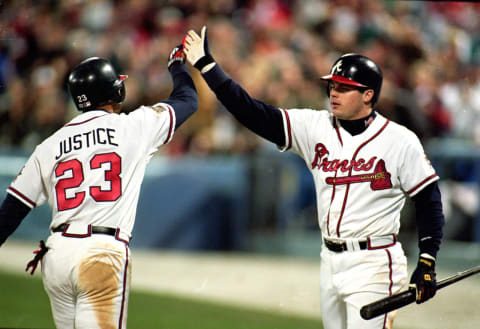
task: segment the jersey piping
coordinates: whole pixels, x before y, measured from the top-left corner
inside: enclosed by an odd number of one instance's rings
[[[172,139],[173,135],[174,120],[173,111],[172,107],[168,104],[164,103],[162,103],[168,110],[168,111],[170,118],[170,124],[168,133],[166,138],[163,143],[164,144],[166,144]]]
[[[354,161],[357,155],[362,148],[370,142],[381,134],[385,129],[388,124],[389,124],[390,120],[387,120],[383,126],[379,129],[379,131],[359,146],[355,152],[352,157],[352,161]],[[346,206],[349,191],[351,183],[348,183],[347,185],[344,199],[341,212],[338,221],[337,225],[336,230],[337,237],[340,237],[340,228]],[[352,166],[349,170],[349,171],[348,175],[351,176],[353,168]],[[333,190],[332,193],[333,194],[335,190]],[[332,200],[333,202],[333,198],[332,196]],[[330,209],[329,212],[330,214]]]
[[[388,258],[389,276],[389,282],[390,280],[389,289],[389,296],[391,296],[393,292],[392,293],[393,281],[393,266],[392,257],[390,251],[387,249],[384,250],[386,251]],[[387,320],[388,316],[388,314],[387,312],[384,316],[384,327],[386,327]]]
[[[340,132],[338,126],[336,119],[337,118],[333,118],[333,124],[337,134],[337,136],[341,145],[343,146],[343,140],[342,140]]]
[[[10,187],[7,188],[7,192],[8,192],[30,208],[32,208],[32,209],[36,207],[36,203],[14,188],[10,186]]]
[[[88,119],[81,122],[75,123],[69,123],[65,125],[65,127],[70,126],[74,126],[83,124],[88,122],[94,119],[105,116],[106,115],[108,114],[102,114],[104,115],[99,115]]]
[[[123,272],[122,294],[121,307],[119,319],[119,329],[122,329],[124,314],[126,299],[127,282],[128,268],[129,263],[128,261],[129,257],[129,253],[128,242],[125,246],[126,254],[125,259],[124,274]]]
[[[408,191],[407,190],[407,194],[411,196],[421,187],[425,185],[428,185],[429,181],[432,181],[438,178],[438,176],[437,174],[433,174],[425,179],[414,187]]]
[[[282,151],[286,151],[290,149],[292,145],[292,139],[291,126],[289,117],[288,112],[284,109],[281,110],[285,113],[284,118],[284,126],[286,139],[286,143]]]

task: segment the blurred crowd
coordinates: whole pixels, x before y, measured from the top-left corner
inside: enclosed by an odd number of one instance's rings
[[[241,84],[253,97],[282,108],[328,109],[324,83],[318,78],[328,73],[334,60],[343,53],[356,52],[371,57],[383,68],[384,80],[380,100],[376,107],[379,112],[415,131],[424,141],[433,138],[456,138],[474,142],[480,146],[480,18],[480,4],[472,2],[391,1],[343,0],[215,0],[67,0],[59,1],[9,0],[0,2],[0,147],[14,147],[31,151],[36,145],[78,113],[68,94],[66,83],[69,71],[84,58],[98,56],[109,58],[121,73],[130,75],[126,82],[127,97],[123,107],[128,113],[143,104],[152,104],[168,97],[173,86],[165,64],[169,51],[180,43],[186,31],[207,25],[211,52],[226,72]],[[172,142],[160,151],[168,156],[223,154],[248,154],[267,147],[266,143],[239,125],[223,108],[195,70],[189,66],[199,92],[200,110],[178,130]]]

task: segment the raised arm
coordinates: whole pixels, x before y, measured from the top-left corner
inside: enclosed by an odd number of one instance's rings
[[[172,106],[175,112],[176,117],[176,121],[175,130],[198,109],[198,96],[192,79],[187,69],[184,64],[185,62],[185,58],[183,52],[183,46],[179,45],[172,50],[169,56],[168,63],[168,68],[173,80],[173,90],[169,97],[163,102]]]
[[[235,118],[242,124],[258,135],[276,144],[281,147],[285,144],[285,136],[282,112],[276,107],[262,102],[253,98],[237,83],[228,76],[214,60],[209,50],[207,36],[207,30],[204,25],[201,32],[201,37],[191,29],[183,39],[184,52],[189,63],[199,70],[210,88],[215,94],[218,99]]]

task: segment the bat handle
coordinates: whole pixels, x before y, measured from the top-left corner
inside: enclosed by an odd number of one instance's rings
[[[368,320],[383,314],[407,305],[415,301],[416,299],[416,289],[410,286],[409,290],[384,298],[369,304],[362,307],[360,311],[362,318]],[[437,283],[437,290],[441,289],[449,285],[475,274],[480,273],[480,265],[442,280]]]
[[[399,294],[394,296],[390,296],[385,298],[366,305],[361,308],[360,313],[363,319],[368,320],[391,311],[407,305],[415,301],[416,299],[416,293],[415,288],[408,288],[410,289]]]

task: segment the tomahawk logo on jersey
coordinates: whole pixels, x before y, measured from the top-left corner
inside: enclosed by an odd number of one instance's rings
[[[292,150],[304,158],[315,180],[327,184],[316,184],[318,216],[320,226],[324,235],[339,238],[351,238],[359,236],[380,236],[398,233],[400,225],[400,210],[404,204],[406,195],[413,196],[425,186],[439,178],[428,160],[417,137],[408,129],[388,120],[379,114],[364,133],[353,136],[343,129],[329,112],[321,111],[292,109],[282,111],[284,122],[286,140],[284,150]],[[402,144],[398,145],[398,140],[402,140]]]
[[[331,106],[331,113],[306,109],[283,110],[250,97],[244,89],[227,75],[209,53],[207,34],[205,25],[200,36],[191,29],[184,38],[185,54],[189,63],[199,70],[210,88],[225,107],[241,123],[255,133],[277,145],[281,151],[291,150],[303,158],[313,177],[315,184],[319,224],[322,234],[320,297],[324,328],[390,328],[394,317],[393,313],[366,323],[359,315],[359,308],[381,296],[387,296],[400,290],[407,284],[407,262],[401,244],[396,240],[400,224],[400,213],[407,196],[413,197],[418,217],[420,259],[429,257],[432,265],[427,269],[419,265],[411,277],[418,291],[426,291],[426,294],[418,294],[417,302],[423,302],[434,296],[435,280],[426,280],[424,274],[434,275],[434,258],[441,242],[443,221],[440,194],[436,182],[438,178],[428,161],[424,161],[424,152],[419,140],[410,130],[386,119],[373,109],[379,98],[383,77],[380,67],[369,58],[358,54],[344,54],[334,63],[330,74],[320,78],[327,81],[326,90]]]
[[[329,153],[325,146],[321,143],[318,143],[315,147],[315,158],[312,164],[312,169],[318,168],[318,170],[336,172],[339,170],[342,172],[367,172],[373,167],[375,162],[376,162],[375,168],[371,174],[360,174],[341,177],[327,177],[325,181],[330,185],[337,185],[357,183],[370,182],[370,186],[372,190],[386,189],[392,187],[391,180],[390,181],[391,174],[386,171],[385,162],[382,158],[376,163],[377,157],[373,157],[367,161],[365,159],[361,158],[357,160],[342,160],[336,159],[329,161],[327,156]]]

